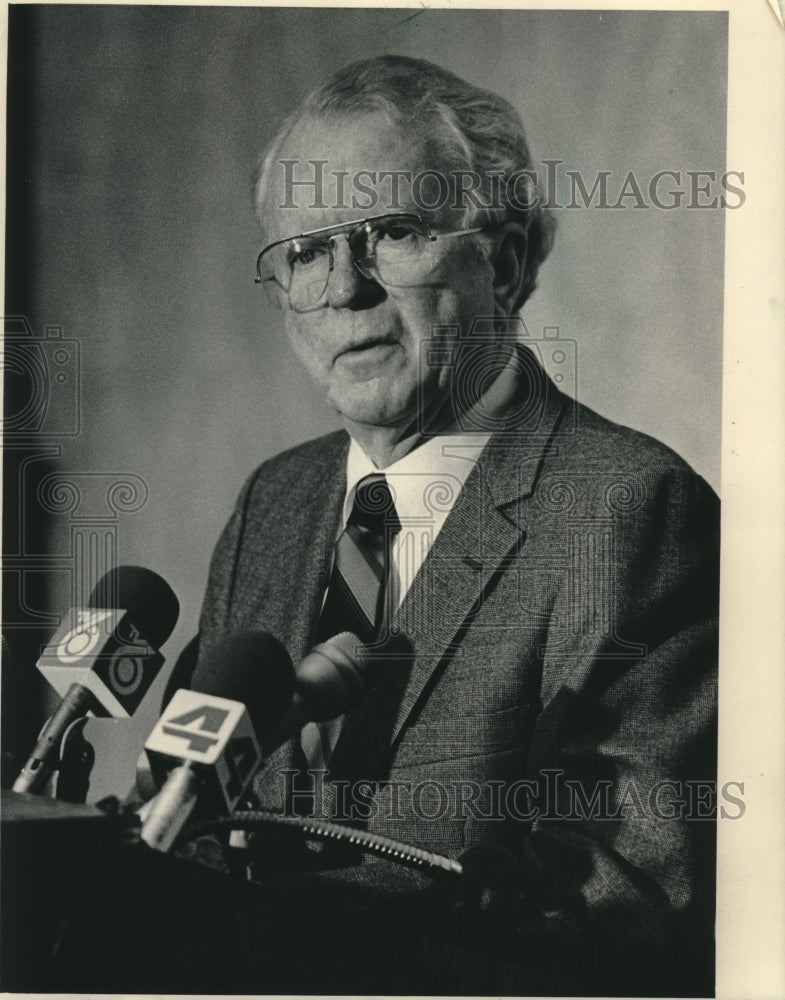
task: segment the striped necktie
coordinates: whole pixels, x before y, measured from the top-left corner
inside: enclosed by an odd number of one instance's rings
[[[386,478],[381,474],[372,474],[361,480],[357,487],[353,507],[344,530],[336,542],[332,575],[317,629],[316,642],[323,641],[341,632],[350,631],[367,643],[377,638],[387,614],[388,583],[392,540],[401,527]]]
[[[316,642],[321,642],[341,632],[352,632],[367,644],[377,639],[390,615],[389,603],[392,596],[389,587],[392,542],[401,527],[390,490],[384,474],[371,474],[360,481],[356,489],[354,503],[345,528],[336,542],[333,567],[325,601],[316,631]],[[339,735],[341,719],[328,723],[309,723],[302,729],[301,744],[310,768],[325,768]]]

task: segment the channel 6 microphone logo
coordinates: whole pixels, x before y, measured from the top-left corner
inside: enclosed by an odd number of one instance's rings
[[[80,430],[80,358],[78,341],[63,338],[61,327],[47,326],[43,337],[36,336],[25,316],[4,317],[4,340],[1,352],[5,389],[5,401],[2,425],[5,436],[77,436]]]
[[[64,696],[72,683],[78,683],[92,691],[102,714],[117,718],[133,716],[163,665],[163,656],[146,642],[125,611],[108,609],[72,609],[45,649],[36,666],[58,695]]]

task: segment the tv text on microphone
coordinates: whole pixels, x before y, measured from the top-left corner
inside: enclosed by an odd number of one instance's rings
[[[142,808],[142,839],[156,850],[168,851],[193,813],[233,813],[264,758],[286,740],[296,735],[306,722],[336,718],[349,709],[363,693],[365,664],[360,652],[363,647],[357,637],[346,632],[315,647],[295,670],[284,647],[268,633],[253,630],[235,635],[206,657],[193,676],[192,690],[177,690],[145,744],[154,779],[162,791]]]
[[[168,851],[198,805],[200,813],[232,813],[263,759],[260,737],[280,720],[293,698],[295,682],[292,662],[283,646],[267,633],[253,630],[233,636],[204,660],[195,673],[191,690],[179,689],[171,699],[145,744],[154,780],[162,791],[142,808],[142,839],[155,850]]]

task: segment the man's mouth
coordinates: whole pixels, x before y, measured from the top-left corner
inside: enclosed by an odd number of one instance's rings
[[[392,347],[397,342],[393,339],[389,337],[375,337],[348,346],[342,349],[336,356],[336,360],[342,357],[346,358],[361,357],[375,350]]]

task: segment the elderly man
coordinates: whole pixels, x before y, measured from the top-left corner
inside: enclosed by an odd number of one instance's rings
[[[553,223],[537,194],[522,125],[509,103],[423,61],[389,56],[352,64],[308,96],[275,137],[259,174],[257,206],[264,242],[257,277],[283,311],[292,348],[346,428],[266,461],[248,480],[213,558],[201,625],[203,652],[241,628],[265,628],[282,641],[296,664],[317,642],[348,630],[372,649],[366,696],[342,719],[310,725],[273,755],[256,778],[255,794],[270,809],[317,814],[463,861],[465,879],[456,893],[527,944],[526,963],[576,961],[574,989],[607,988],[609,966],[647,969],[636,992],[651,994],[666,966],[665,989],[711,990],[713,887],[712,824],[696,820],[696,792],[713,780],[718,554],[717,497],[681,459],[656,441],[600,417],[562,393],[543,367],[569,372],[568,348],[556,339],[531,339],[519,316],[552,243]],[[293,842],[288,852],[257,851],[308,880],[369,886],[379,897],[423,893],[427,878],[339,844],[324,850]]]

